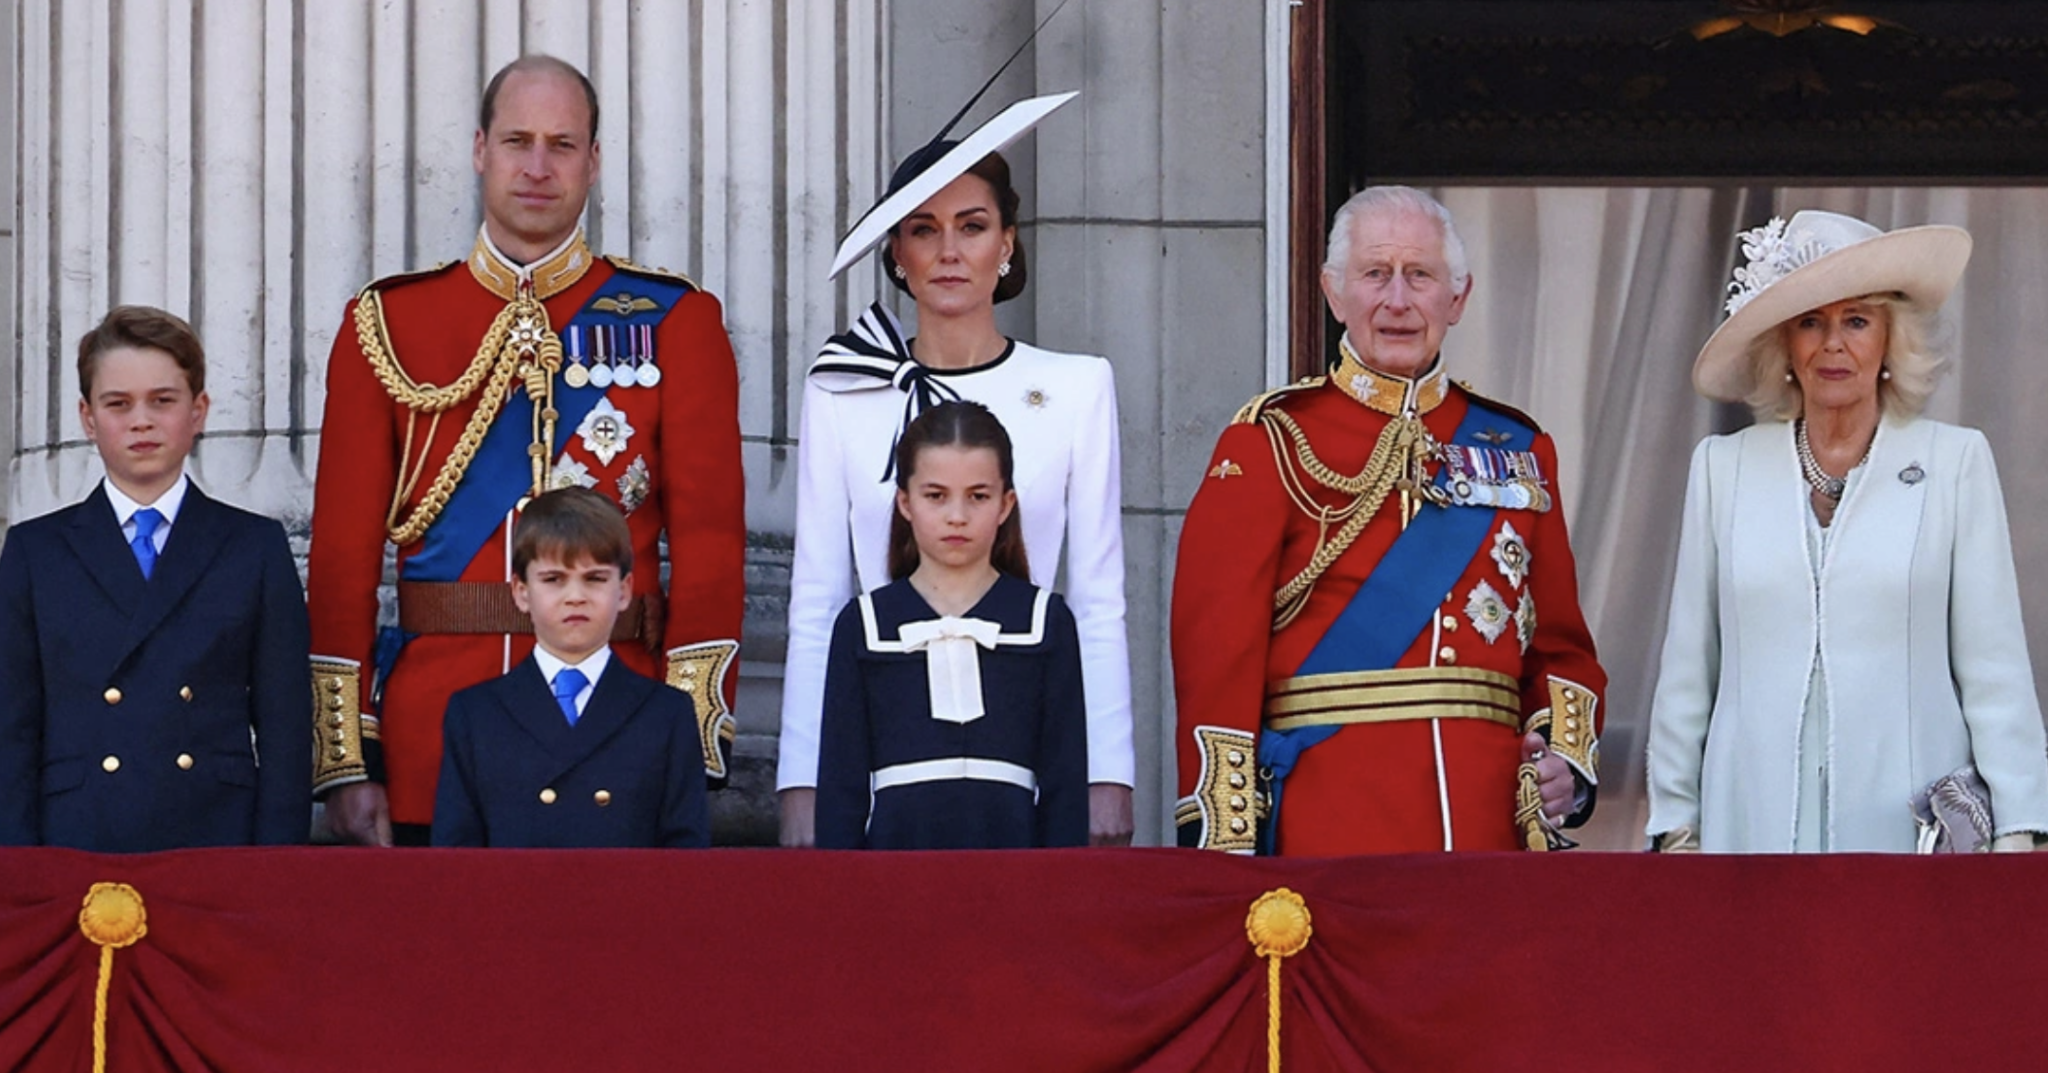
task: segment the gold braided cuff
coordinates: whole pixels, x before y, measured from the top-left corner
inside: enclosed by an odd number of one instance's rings
[[[366,779],[369,774],[362,741],[377,738],[376,720],[361,713],[360,662],[317,654],[311,658],[314,740],[313,789],[316,795],[334,786]]]
[[[729,640],[718,640],[670,649],[667,654],[666,683],[691,697],[694,705],[707,776],[716,779],[726,778],[729,773],[728,758],[736,735],[736,720],[725,701],[723,687],[727,672],[738,654],[738,642]]]
[[[1178,802],[1176,809],[1176,827],[1195,827],[1194,847],[1249,855],[1256,847],[1256,824],[1265,811],[1265,802],[1256,785],[1256,751],[1254,735],[1240,730],[1200,725],[1192,730],[1202,754],[1201,770],[1192,793]]]
[[[1598,785],[1597,772],[1599,749],[1596,714],[1599,701],[1597,694],[1576,682],[1552,676],[1547,680],[1551,705],[1530,716],[1524,732],[1546,730],[1549,749],[1567,761],[1589,785]]]

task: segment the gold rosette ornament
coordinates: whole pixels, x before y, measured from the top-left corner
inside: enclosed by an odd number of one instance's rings
[[[1290,889],[1283,887],[1265,893],[1252,903],[1246,921],[1247,936],[1257,955],[1268,959],[1268,1035],[1269,1071],[1277,1073],[1281,1063],[1280,1035],[1281,1013],[1280,985],[1282,961],[1306,948],[1312,935],[1312,918],[1304,899]]]
[[[147,919],[143,898],[135,888],[123,883],[101,882],[93,885],[85,896],[79,916],[79,928],[86,938],[101,948],[95,997],[93,1052],[93,1073],[104,1073],[106,1066],[106,1030],[108,997],[115,950],[132,945],[147,935]]]

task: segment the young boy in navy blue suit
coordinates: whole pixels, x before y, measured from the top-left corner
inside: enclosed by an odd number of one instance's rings
[[[613,658],[608,644],[616,621],[632,599],[633,540],[619,508],[599,493],[573,486],[531,499],[513,531],[511,588],[516,605],[532,618],[537,643],[532,655],[507,674],[454,694],[445,713],[443,758],[433,812],[432,843],[437,846],[550,847],[699,847],[709,845],[708,806],[694,707],[688,695],[645,677]]]
[[[311,827],[308,620],[301,584],[280,523],[212,500],[188,479],[184,464],[208,414],[203,349],[188,323],[159,309],[126,305],[113,310],[78,344],[79,418],[104,463],[106,478],[83,502],[13,527],[0,551],[0,845],[60,845],[113,853],[195,846],[306,842]]]

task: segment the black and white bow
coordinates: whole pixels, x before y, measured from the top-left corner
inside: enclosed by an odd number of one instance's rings
[[[895,450],[905,428],[925,410],[942,402],[961,401],[961,395],[932,370],[916,361],[911,354],[896,317],[879,303],[874,303],[854,323],[849,330],[829,338],[807,374],[824,390],[836,393],[893,388],[905,394],[901,420],[892,441],[881,480],[886,483],[894,480]]]

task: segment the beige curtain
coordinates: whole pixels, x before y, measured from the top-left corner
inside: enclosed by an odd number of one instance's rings
[[[1599,811],[1581,840],[1594,849],[1637,849],[1643,845],[1645,730],[1661,644],[1688,459],[1699,438],[1748,423],[1744,409],[1708,403],[1690,390],[1690,367],[1698,348],[1718,323],[1739,229],[1806,207],[1862,216],[1881,228],[1943,222],[1971,229],[1977,247],[1963,284],[1948,306],[1956,331],[1956,366],[1929,407],[1929,416],[1983,428],[1996,451],[2012,520],[2032,651],[2048,652],[2048,580],[2027,568],[2048,558],[2048,476],[2035,464],[2045,438],[2031,414],[2048,395],[2048,365],[2034,352],[2048,343],[2048,307],[2039,282],[2048,278],[2048,189],[1782,189],[1763,200],[1740,188],[1520,188],[1440,188],[1467,244],[1475,286],[1465,317],[1446,342],[1452,373],[1483,393],[1525,409],[1557,440],[1563,498],[1579,571],[1582,602],[1610,677]]]

